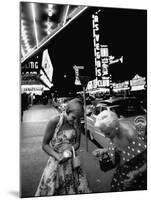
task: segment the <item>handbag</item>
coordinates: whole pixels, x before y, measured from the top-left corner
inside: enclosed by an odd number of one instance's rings
[[[105,154],[104,152],[99,160],[100,169],[105,172],[110,170],[114,168],[115,167],[115,163],[114,165],[110,157],[106,151]]]
[[[73,160],[72,159],[73,163],[72,161],[73,165],[74,170],[75,169],[80,166],[80,159],[79,155],[76,155],[74,147],[72,146]]]

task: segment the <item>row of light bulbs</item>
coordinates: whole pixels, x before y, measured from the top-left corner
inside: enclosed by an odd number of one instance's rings
[[[25,46],[25,50],[22,49],[22,54],[25,55],[27,51],[27,54],[31,49],[31,48],[29,44],[29,40],[27,34],[26,28],[25,27],[24,22],[25,21],[21,20],[21,37],[23,41]]]
[[[23,57],[31,51],[32,49],[29,43],[28,32],[27,34],[25,23],[24,25],[24,20],[21,19],[21,38],[23,41],[25,48],[21,47],[21,52],[23,56]],[[55,12],[54,5],[52,4],[48,4],[48,10],[47,8],[48,17],[48,21],[46,23],[46,27],[47,25],[46,31],[48,35],[51,33],[51,29],[53,24],[54,23],[50,21],[50,19],[53,15]]]

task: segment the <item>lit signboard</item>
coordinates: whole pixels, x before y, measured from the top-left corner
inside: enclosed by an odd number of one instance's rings
[[[21,67],[21,73],[24,74],[28,73],[31,74],[31,73],[38,74],[40,69],[39,62],[39,57],[38,56],[29,61],[22,64]]]
[[[98,88],[109,88],[110,84],[110,80],[109,77],[105,77],[107,78],[104,78],[100,80],[97,79],[97,78],[93,80],[88,82],[87,88],[87,92],[88,91]]]
[[[108,75],[109,60],[109,52],[108,45],[101,45],[101,61],[102,67],[101,65],[102,69],[102,76],[107,75]]]
[[[53,68],[49,55],[48,49],[47,49],[43,51],[42,62],[42,67],[40,71],[40,79],[50,88],[51,88],[53,84],[51,83],[52,81],[53,72]]]
[[[101,66],[101,59],[100,44],[100,40],[99,25],[99,18],[97,13],[96,13],[92,15],[92,19],[93,33],[93,37],[94,49],[95,65],[95,70],[96,78],[97,76],[99,80],[100,79],[102,75]]]
[[[130,88],[129,85],[129,81],[125,81],[121,83],[112,83],[113,89],[113,91],[117,91],[126,90]]]
[[[21,67],[21,84],[36,84],[38,80],[40,68],[39,65],[39,58],[38,56],[32,59],[32,60],[22,64]]]
[[[22,93],[26,92],[24,93],[29,93],[42,94],[43,90],[44,90],[44,86],[42,85],[22,85],[21,87],[21,91]]]
[[[133,86],[131,87],[131,91],[133,91],[144,90],[145,89],[145,85],[136,85],[138,86]]]
[[[130,80],[131,90],[132,91],[142,90],[145,89],[146,82],[146,78],[144,77],[142,77],[136,74],[132,80]]]
[[[75,71],[75,85],[81,85],[81,83],[79,77],[79,69],[84,69],[84,66],[76,66],[76,64],[73,68]]]
[[[95,73],[97,78],[100,79],[101,79],[101,77],[108,75],[109,59],[109,52],[108,45],[100,45],[100,38],[99,21],[98,12],[92,15],[93,34],[94,51],[95,65]]]
[[[131,80],[130,81],[130,85],[132,86],[145,85],[146,83],[146,78],[144,77],[138,76],[140,75],[135,75],[135,77]]]

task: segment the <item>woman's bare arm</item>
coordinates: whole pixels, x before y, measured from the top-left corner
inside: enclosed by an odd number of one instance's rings
[[[42,148],[48,155],[52,156],[58,160],[60,160],[60,154],[54,151],[49,144],[52,138],[57,124],[59,120],[59,116],[55,116],[57,117],[52,118],[49,122],[46,128],[45,133],[42,144]]]
[[[78,121],[76,125],[76,135],[77,133],[76,141],[74,145],[74,149],[77,150],[79,149],[80,145],[81,137],[81,133],[82,133],[80,121]]]

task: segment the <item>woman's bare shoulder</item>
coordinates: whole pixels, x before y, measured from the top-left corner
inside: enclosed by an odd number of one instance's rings
[[[120,123],[124,137],[125,137],[130,141],[134,140],[136,136],[135,132],[133,128],[133,127],[126,123]]]
[[[57,115],[51,116],[49,120],[47,125],[49,126],[52,125],[50,126],[55,125],[58,123],[60,116],[58,113]]]

